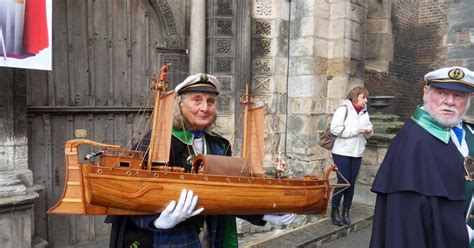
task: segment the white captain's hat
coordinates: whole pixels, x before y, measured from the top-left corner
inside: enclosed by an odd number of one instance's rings
[[[452,90],[463,92],[474,92],[474,73],[467,68],[455,66],[456,67],[451,67],[443,68],[427,73],[424,77],[428,84],[434,87]]]
[[[197,73],[199,74],[194,74],[187,77],[183,82],[176,86],[175,90],[177,93],[179,95],[186,92],[207,92],[214,93],[218,96],[220,88],[220,83],[215,76],[203,73]]]

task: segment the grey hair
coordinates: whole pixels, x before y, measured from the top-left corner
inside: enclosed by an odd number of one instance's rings
[[[454,124],[452,123],[444,123],[434,116],[433,117],[433,113],[431,113],[431,109],[428,106],[426,98],[426,94],[424,94],[423,97],[423,105],[425,109],[435,120],[444,125],[450,127],[454,126]],[[457,123],[461,122],[464,117],[469,109],[471,104],[471,96],[468,96],[468,97],[465,110],[464,109],[464,113],[461,113],[458,120],[456,120]],[[428,84],[424,87],[427,87],[427,90],[428,92],[432,90],[433,86],[429,84]]]
[[[188,97],[188,93],[181,93],[183,94],[177,96],[176,99],[174,107],[173,127],[174,128],[178,130],[182,130],[183,128],[187,124],[182,113],[182,108],[181,110],[180,104]],[[208,129],[214,126],[217,118],[217,109],[214,116],[214,118],[211,122],[206,128],[207,129]]]

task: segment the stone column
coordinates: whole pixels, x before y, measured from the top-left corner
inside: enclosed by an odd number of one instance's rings
[[[393,61],[394,51],[394,40],[392,32],[392,23],[391,19],[392,13],[391,9],[392,3],[391,1],[370,0],[368,3],[370,11],[368,11],[366,45],[370,48],[366,50],[366,69],[373,70],[380,72],[388,72],[389,68],[389,64]]]
[[[363,85],[365,54],[365,49],[366,45],[365,41],[367,13],[367,1],[346,1],[330,0],[328,39],[328,52],[327,73],[328,79],[327,88],[328,108],[329,112],[333,112],[336,106],[340,105],[340,99],[344,99],[349,90],[358,85]]]
[[[26,89],[25,80],[26,76],[24,70],[0,69],[0,107],[0,231],[0,247],[6,248],[21,247],[31,247],[34,223],[33,216],[33,207],[34,199],[38,197],[38,194],[32,190],[33,180],[32,172],[28,168],[28,148],[26,110]]]
[[[206,43],[205,45],[206,37],[206,7],[205,0],[193,0],[191,5],[190,32],[190,57],[190,68],[189,70],[190,74],[193,74],[201,72],[206,72]]]

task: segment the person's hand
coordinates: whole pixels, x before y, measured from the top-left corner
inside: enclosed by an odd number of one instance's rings
[[[371,133],[372,131],[372,129],[370,128],[358,128],[358,132],[363,134],[367,133]]]
[[[474,232],[472,228],[470,226],[466,224],[467,229],[469,237],[469,242],[471,242],[474,238]]]
[[[269,222],[276,225],[287,225],[289,224],[295,219],[296,215],[294,214],[285,214],[281,215],[265,214],[262,219],[265,221]]]
[[[168,229],[172,228],[181,222],[193,216],[200,214],[205,208],[200,208],[195,210],[198,200],[198,196],[194,195],[193,191],[189,190],[183,189],[181,193],[180,198],[177,204],[174,200],[170,202],[166,208],[154,222],[154,226],[158,229]]]

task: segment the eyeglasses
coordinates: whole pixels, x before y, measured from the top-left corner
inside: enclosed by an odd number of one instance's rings
[[[469,181],[473,181],[474,179],[474,158],[470,156],[466,156],[464,160],[464,168],[466,172],[466,174],[465,179]]]

